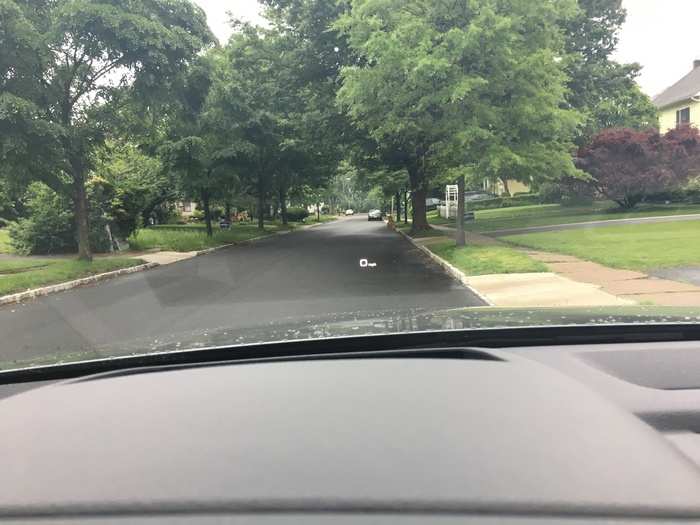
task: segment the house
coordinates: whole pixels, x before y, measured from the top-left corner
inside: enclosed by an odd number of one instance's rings
[[[175,204],[176,209],[182,217],[186,220],[190,218],[197,209],[197,203],[189,201],[180,201]]]
[[[528,184],[515,180],[507,180],[507,190],[503,181],[499,179],[495,181],[488,179],[484,179],[483,186],[484,191],[495,194],[500,197],[506,194],[515,195],[521,193],[529,193],[531,190]]]
[[[700,60],[695,60],[691,71],[678,81],[653,98],[653,102],[659,110],[659,128],[661,132],[665,132],[676,127],[684,125],[692,125],[700,127]]]

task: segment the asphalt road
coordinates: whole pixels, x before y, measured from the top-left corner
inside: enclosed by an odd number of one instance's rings
[[[279,339],[277,326],[284,325],[287,331],[335,318],[348,322],[368,314],[390,316],[409,311],[429,311],[484,304],[479,298],[447,275],[423,254],[400,236],[388,230],[383,222],[368,222],[364,215],[232,248],[160,268],[41,298],[25,304],[0,307],[0,363],[46,356],[94,353],[99,356],[126,352],[141,352],[166,348],[239,342],[239,334],[254,329],[260,341]],[[376,267],[361,267],[360,259],[376,263]]]

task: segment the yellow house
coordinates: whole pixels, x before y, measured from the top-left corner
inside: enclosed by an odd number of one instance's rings
[[[700,128],[700,60],[695,60],[691,71],[677,82],[652,99],[659,111],[659,128],[662,133],[682,125],[693,125]]]
[[[528,184],[515,180],[507,180],[505,184],[502,180],[493,181],[486,178],[483,182],[483,188],[484,190],[495,194],[500,197],[506,194],[515,195],[519,193],[528,193],[532,190]]]

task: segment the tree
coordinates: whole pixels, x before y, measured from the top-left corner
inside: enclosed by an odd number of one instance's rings
[[[177,98],[173,103],[175,109],[169,131],[170,141],[160,150],[167,165],[177,174],[178,186],[182,193],[188,196],[200,199],[203,206],[207,235],[211,237],[213,233],[211,210],[211,204],[214,197],[226,195],[237,180],[233,170],[238,152],[233,144],[217,128],[218,117],[213,118],[210,96],[215,80],[216,67],[222,67],[222,57],[218,50],[212,50],[209,54],[198,58],[183,75]]]
[[[622,0],[578,0],[579,10],[575,16],[565,21],[564,26],[566,37],[566,70],[569,77],[567,101],[574,108],[583,113],[584,117],[577,141],[582,144],[598,131],[608,128],[625,127],[644,129],[657,126],[657,112],[650,99],[640,89],[635,80],[641,69],[640,64],[620,64],[610,59],[618,44],[619,31],[626,18],[626,12],[622,5]]]
[[[128,238],[140,225],[144,224],[152,210],[157,206],[174,197],[173,182],[166,174],[161,161],[157,158],[146,155],[133,144],[110,141],[96,151],[93,173],[112,187],[112,193],[109,212],[117,226],[119,234],[124,238]]]
[[[11,58],[1,63],[0,77],[11,81],[3,83],[0,117],[0,128],[12,128],[11,135],[2,134],[2,164],[31,167],[17,172],[26,177],[42,181],[59,193],[70,197],[75,213],[80,259],[90,259],[89,218],[86,185],[95,150],[104,140],[103,112],[113,107],[106,103],[118,88],[131,84],[144,96],[175,74],[205,46],[213,40],[202,10],[187,0],[125,0],[118,2],[103,0],[58,0],[50,2],[19,2],[0,0],[0,11],[12,21],[8,26],[9,40],[0,39],[0,55]]]
[[[566,78],[558,58],[564,53],[559,24],[576,10],[571,2],[537,2],[511,0],[495,3],[485,0],[450,5],[423,0],[353,0],[351,12],[342,17],[337,25],[348,37],[351,48],[359,57],[355,65],[344,68],[338,98],[357,127],[365,131],[376,145],[379,158],[390,159],[392,169],[402,168],[408,171],[413,208],[413,232],[428,229],[425,201],[431,180],[446,169],[465,165],[486,177],[526,177],[575,172],[570,156],[571,138],[578,121],[576,112],[563,108]]]
[[[631,209],[651,194],[674,189],[686,181],[691,174],[697,173],[698,159],[700,159],[700,134],[696,128],[686,127],[681,129],[669,131],[665,136],[654,130],[637,131],[629,128],[622,128],[605,130],[594,136],[590,144],[580,150],[578,160],[578,166],[590,175],[592,184],[599,193],[616,202],[623,208]]]

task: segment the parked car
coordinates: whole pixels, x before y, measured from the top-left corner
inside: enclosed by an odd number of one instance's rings
[[[354,210],[350,209],[347,209],[345,212],[346,217],[347,216],[351,216],[355,214]]]
[[[376,220],[380,221],[383,219],[383,215],[381,210],[377,209],[373,209],[368,212],[368,221],[371,221]]]

